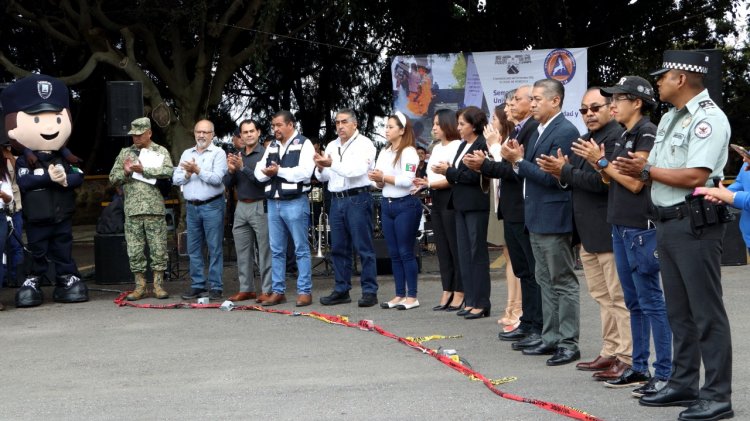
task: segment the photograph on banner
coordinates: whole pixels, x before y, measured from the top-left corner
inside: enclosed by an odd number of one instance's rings
[[[483,95],[480,82],[472,59],[467,60],[467,56],[462,53],[412,56],[396,56],[392,58],[393,92],[394,109],[402,112],[412,120],[418,145],[428,148],[432,141],[431,131],[434,112],[440,109],[458,110],[468,104],[482,107]],[[474,74],[468,79],[467,74]]]
[[[432,117],[436,110],[445,108],[454,110],[473,105],[481,108],[491,115],[491,110],[502,103],[507,92],[523,84],[531,84],[538,79],[553,78],[565,84],[565,98],[562,112],[583,134],[586,130],[579,112],[580,101],[587,88],[587,50],[583,48],[565,49],[510,51],[424,55],[416,56],[394,56],[392,60],[394,110],[401,111],[412,119],[418,144],[425,147],[432,143],[431,134]]]

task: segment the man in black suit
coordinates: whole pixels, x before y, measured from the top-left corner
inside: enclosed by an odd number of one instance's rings
[[[540,288],[536,281],[534,273],[535,262],[528,234],[525,227],[523,191],[523,182],[513,169],[512,163],[506,160],[495,162],[480,153],[464,155],[464,163],[475,171],[480,171],[484,176],[501,179],[500,192],[500,210],[503,216],[504,234],[514,275],[521,280],[522,306],[522,314],[518,328],[510,332],[502,332],[498,335],[502,341],[519,341],[512,344],[512,349],[519,350],[529,347],[535,347],[541,344],[541,334],[543,323]],[[520,145],[526,146],[532,136],[537,132],[538,122],[532,118],[531,107],[531,85],[522,85],[517,88],[510,108],[513,119],[519,122],[511,135]]]
[[[531,107],[533,116],[540,124],[526,147],[513,140],[505,143],[500,151],[504,159],[513,163],[513,169],[524,182],[523,186],[525,223],[530,235],[530,241],[535,260],[535,277],[541,288],[543,317],[542,343],[535,347],[522,350],[525,355],[554,355],[545,362],[550,366],[562,365],[581,359],[578,347],[579,329],[579,282],[573,270],[572,237],[573,230],[571,193],[564,190],[553,176],[544,172],[535,162],[541,155],[551,155],[559,149],[565,154],[570,153],[572,143],[580,134],[573,124],[569,122],[561,112],[564,96],[564,87],[559,81],[552,79],[543,79],[535,82],[532,91]]]
[[[577,363],[578,370],[595,371],[593,377],[598,380],[618,379],[632,364],[632,339],[629,312],[625,304],[623,290],[618,277],[613,250],[611,225],[607,223],[608,185],[602,182],[601,171],[588,164],[586,160],[575,154],[569,159],[559,151],[551,156],[543,156],[537,161],[543,171],[556,177],[564,188],[572,189],[574,225],[582,245],[581,258],[589,292],[600,308],[603,346],[598,356],[593,361]],[[589,89],[582,98],[580,111],[589,132],[580,139],[586,141],[592,139],[603,146],[608,157],[624,130],[610,114],[609,100],[602,95],[598,86]]]

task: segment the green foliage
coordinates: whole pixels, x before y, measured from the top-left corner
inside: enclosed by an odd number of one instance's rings
[[[458,55],[455,63],[452,69],[452,73],[455,78],[457,82],[455,85],[451,86],[451,89],[460,89],[464,88],[466,79],[467,67],[466,61],[464,55]]]

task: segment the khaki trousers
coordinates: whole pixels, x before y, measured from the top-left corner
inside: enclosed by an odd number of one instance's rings
[[[613,252],[603,253],[589,253],[582,245],[580,253],[589,294],[598,304],[600,308],[603,346],[600,354],[605,357],[615,356],[622,362],[632,366],[632,339],[629,312],[625,305],[623,292],[617,272]]]

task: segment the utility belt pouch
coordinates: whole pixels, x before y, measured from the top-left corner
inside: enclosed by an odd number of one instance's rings
[[[709,226],[715,225],[719,223],[724,223],[727,218],[731,218],[731,214],[725,205],[717,205],[707,200],[702,196],[696,196],[689,194],[685,196],[685,201],[690,218],[691,225],[693,229],[700,229]]]

